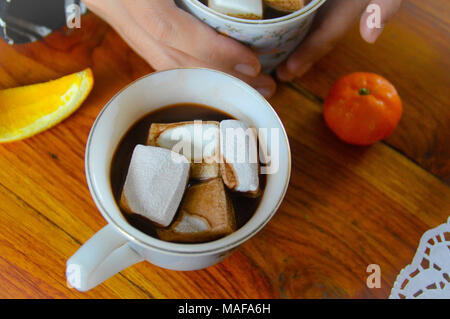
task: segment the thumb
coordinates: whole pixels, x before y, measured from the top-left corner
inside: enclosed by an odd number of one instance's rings
[[[354,0],[341,0],[339,1],[327,1],[318,13],[318,15],[315,20],[311,31],[293,54],[278,68],[277,73],[279,79],[283,81],[290,81],[295,77],[300,77],[317,61],[329,52],[333,48],[335,43],[360,19],[361,14],[367,6],[368,1]]]

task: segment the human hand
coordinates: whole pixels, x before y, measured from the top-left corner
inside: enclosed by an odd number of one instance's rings
[[[360,31],[364,40],[370,43],[374,43],[382,32],[385,25],[398,10],[401,4],[402,0],[328,0],[319,11],[314,22],[312,30],[299,47],[283,64],[278,67],[277,72],[278,78],[283,81],[291,81],[296,77],[300,77],[310,69],[314,63],[324,56],[332,49],[334,45],[356,22],[360,17]],[[371,4],[379,5],[381,12],[381,28],[369,28],[367,21],[370,16],[366,9]]]
[[[88,8],[104,19],[122,36],[124,40],[156,70],[185,67],[202,67],[220,70],[238,77],[253,86],[266,97],[270,97],[276,90],[276,83],[269,75],[261,74],[261,66],[257,57],[248,47],[230,38],[220,34],[191,15],[176,6],[173,0],[82,0]]]

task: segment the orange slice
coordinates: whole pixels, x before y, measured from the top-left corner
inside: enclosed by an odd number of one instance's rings
[[[0,143],[20,140],[34,135],[50,128],[62,121],[73,113],[83,102],[87,97],[92,89],[94,81],[92,71],[89,69],[63,77],[49,82],[14,88],[0,90]]]

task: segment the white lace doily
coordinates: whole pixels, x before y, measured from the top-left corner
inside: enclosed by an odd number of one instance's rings
[[[450,217],[446,223],[441,225],[424,233],[420,241],[420,243],[412,263],[403,269],[398,276],[391,291],[390,299],[444,299],[450,299]]]

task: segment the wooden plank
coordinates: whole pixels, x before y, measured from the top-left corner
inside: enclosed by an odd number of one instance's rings
[[[94,71],[96,84],[92,93],[81,109],[59,126],[25,141],[0,146],[1,165],[9,169],[0,171],[0,184],[4,189],[4,193],[0,195],[5,211],[1,213],[16,212],[13,216],[5,215],[4,226],[16,229],[9,225],[15,223],[19,226],[30,218],[17,205],[25,206],[49,222],[48,228],[42,226],[34,220],[36,233],[30,233],[29,237],[38,238],[43,234],[49,235],[55,246],[62,240],[71,241],[71,248],[61,244],[60,249],[45,247],[45,242],[28,238],[30,245],[21,247],[25,255],[33,256],[32,249],[39,249],[65,255],[55,263],[54,258],[38,259],[36,263],[48,264],[59,271],[55,281],[50,275],[36,271],[35,267],[29,274],[22,267],[31,261],[16,258],[17,250],[10,250],[3,265],[0,262],[0,269],[4,269],[5,277],[0,279],[1,286],[17,287],[4,292],[8,297],[86,297],[99,298],[107,296],[111,298],[174,297],[182,298],[193,297],[275,297],[270,288],[259,289],[268,286],[257,270],[252,270],[250,260],[238,253],[216,270],[211,269],[186,274],[167,271],[149,264],[143,264],[124,271],[122,275],[107,282],[104,289],[97,289],[87,294],[80,294],[65,287],[64,270],[65,260],[84,242],[106,223],[95,207],[88,190],[84,175],[84,149],[90,128],[96,116],[103,106],[117,91],[136,78],[151,71],[150,67],[128,48],[122,40],[108,27],[93,15],[88,15],[83,20],[89,27],[67,36],[64,32],[56,32],[43,42],[11,47],[0,41],[0,78],[4,88],[44,81],[91,66]],[[233,263],[240,255],[242,260],[240,269],[231,275],[229,269],[234,268]],[[27,229],[17,229],[16,234],[27,233]],[[245,269],[248,279],[239,279]],[[244,292],[239,286],[244,282],[247,288]],[[36,278],[43,278],[41,284],[35,283]],[[89,57],[84,56],[79,52],[89,52]],[[33,284],[27,285],[22,276]],[[219,282],[213,287],[209,284]],[[17,65],[9,61],[18,61]],[[89,50],[85,47],[93,45]]]
[[[0,286],[9,288],[0,290],[0,297],[5,298],[85,298],[89,296],[99,298],[120,298],[124,293],[138,297],[146,297],[145,293],[129,283],[127,279],[120,275],[113,278],[110,283],[85,295],[67,287],[65,280],[65,263],[67,259],[67,252],[78,249],[80,242],[73,236],[65,231],[65,224],[57,225],[45,215],[33,208],[23,199],[14,194],[0,184],[0,196],[2,204],[0,208],[1,255],[0,260]],[[65,214],[66,220],[70,220],[71,216]],[[117,285],[121,287],[120,291],[116,290]],[[38,189],[38,182],[33,186]]]
[[[450,46],[449,36],[450,32],[450,2],[443,0],[429,1],[412,0],[403,2],[402,8],[375,45],[366,44],[360,37],[358,28],[354,28],[343,40],[339,42],[335,49],[318,63],[302,78],[295,82],[321,98],[325,98],[332,84],[340,77],[350,72],[361,71],[373,72],[381,74],[393,82],[397,88],[404,102],[404,114],[399,126],[391,137],[386,140],[388,144],[404,153],[410,158],[443,179],[446,183],[450,183],[450,106],[450,73],[450,61],[448,57]]]
[[[329,130],[324,123],[321,113],[321,106],[317,102],[305,99],[289,88],[282,86],[278,95],[271,101],[285,124],[290,138],[293,160],[293,173],[287,197],[276,217],[260,236],[250,243],[264,247],[256,250],[275,257],[281,253],[286,263],[276,262],[274,266],[272,259],[260,262],[272,264],[272,269],[278,269],[271,277],[282,276],[286,296],[294,297],[387,297],[398,272],[411,261],[423,232],[446,221],[450,204],[450,188],[393,149],[381,143],[369,148],[360,148],[343,144]],[[366,266],[373,263],[381,265],[382,275],[382,288],[370,290],[366,286]],[[256,254],[250,249],[251,256]]]
[[[321,105],[313,97],[309,98],[287,85],[282,85],[279,92],[271,101],[285,124],[290,138],[293,156],[293,174],[286,199],[277,214],[264,230],[221,264],[197,272],[176,272],[162,269],[148,263],[141,263],[124,271],[86,294],[80,293],[66,287],[64,274],[65,262],[79,246],[106,224],[90,197],[84,175],[84,148],[90,128],[97,114],[114,93],[132,80],[150,71],[149,67],[128,48],[113,31],[92,15],[83,18],[97,28],[84,28],[70,35],[56,34],[44,42],[11,48],[0,41],[0,83],[5,87],[46,80],[90,66],[94,69],[96,83],[92,93],[81,109],[57,127],[22,142],[0,145],[0,167],[7,168],[0,170],[0,280],[0,298],[17,298],[256,298],[386,297],[399,271],[411,261],[423,232],[444,222],[450,208],[450,192],[449,187],[390,147],[381,143],[369,148],[358,148],[343,144],[326,128],[321,116]],[[382,288],[371,290],[366,287],[366,266],[373,263],[380,264],[382,272]],[[55,63],[48,55],[64,60]]]

